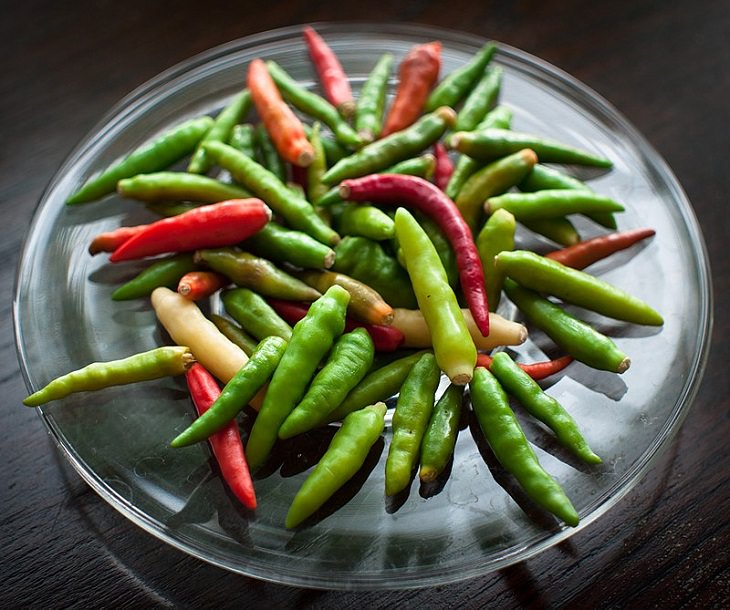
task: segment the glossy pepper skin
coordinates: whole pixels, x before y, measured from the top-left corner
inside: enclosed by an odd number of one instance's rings
[[[436,479],[445,469],[454,452],[462,409],[464,386],[450,384],[436,403],[421,443],[419,477],[422,482],[427,483]]]
[[[347,416],[333,438],[327,450],[317,465],[307,478],[293,500],[286,517],[285,524],[287,528],[295,528],[312,515],[363,466],[368,454],[384,429],[384,415],[387,407],[382,403],[376,403]]]
[[[138,275],[116,289],[111,296],[112,300],[119,301],[148,297],[155,289],[162,286],[170,288],[174,288],[186,273],[196,270],[198,266],[193,260],[193,253],[183,253],[169,256],[156,260],[143,269]]]
[[[503,71],[501,67],[495,66],[487,69],[467,97],[457,115],[456,123],[454,127],[455,131],[471,131],[476,129],[497,100],[501,87]]]
[[[221,293],[221,298],[225,311],[241,325],[244,330],[260,341],[271,335],[278,336],[287,341],[291,340],[292,327],[278,315],[262,296],[250,289],[244,288],[236,288],[230,290],[226,290]]]
[[[335,52],[311,26],[304,26],[303,35],[311,59],[319,78],[320,83],[328,100],[344,118],[349,118],[355,110],[355,103],[347,76]]]
[[[354,120],[354,125],[358,133],[365,143],[372,141],[380,135],[384,115],[388,81],[394,62],[394,56],[390,53],[384,53],[372,69],[357,98]]]
[[[527,221],[559,218],[571,214],[611,213],[624,211],[623,205],[608,197],[586,190],[576,190],[558,189],[556,190],[544,190],[531,193],[508,193],[488,198],[483,206],[488,215],[499,209],[505,209],[513,214],[520,221]]]
[[[116,192],[123,197],[148,202],[188,201],[206,203],[214,203],[231,199],[240,199],[250,197],[250,193],[239,187],[207,176],[182,172],[165,171],[138,175],[121,180],[117,183]]]
[[[648,228],[639,228],[620,232],[616,232],[598,236],[559,250],[549,252],[544,256],[572,268],[581,270],[600,260],[619,251],[627,249],[641,241],[655,235],[655,230]]]
[[[516,223],[514,216],[505,210],[499,210],[489,217],[477,236],[476,241],[477,246],[484,271],[485,283],[490,311],[496,311],[500,301],[504,279],[504,272],[496,267],[495,260],[496,255],[503,251],[514,250]]]
[[[289,229],[275,222],[271,221],[256,233],[247,239],[242,246],[261,257],[279,263],[287,262],[301,268],[328,269],[334,264],[336,254],[333,249],[303,232]]]

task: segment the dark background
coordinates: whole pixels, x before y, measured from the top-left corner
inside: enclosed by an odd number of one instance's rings
[[[257,3],[146,2],[24,0],[4,3],[0,25],[0,204],[2,211],[0,280],[4,294],[0,319],[2,420],[0,496],[0,607],[219,606],[360,608],[365,607],[722,607],[730,595],[728,459],[728,309],[728,266],[727,259],[730,134],[728,115],[730,95],[730,4],[725,0],[639,0],[632,2],[485,2],[392,0],[386,4],[289,0]],[[306,22],[355,20],[429,24],[461,30],[516,46],[569,72],[614,104],[664,157],[689,195],[703,231],[712,263],[715,298],[715,327],[708,367],[693,409],[679,434],[641,483],[605,516],[576,534],[570,541],[521,564],[459,584],[423,590],[385,593],[314,592],[269,584],[224,572],[169,548],[128,522],[90,490],[56,451],[37,415],[20,404],[26,393],[15,354],[11,314],[12,287],[20,249],[41,192],[68,153],[113,103],[160,71],[210,47],[263,30]]]

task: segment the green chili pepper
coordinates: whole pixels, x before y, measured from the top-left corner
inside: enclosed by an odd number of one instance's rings
[[[254,125],[250,123],[243,123],[234,126],[229,137],[228,144],[232,147],[242,152],[252,159],[256,159],[256,133]]]
[[[321,360],[331,348],[334,341],[344,331],[346,311],[350,296],[344,288],[334,285],[310,306],[305,317],[295,325],[289,344],[272,378],[262,405],[253,425],[246,448],[246,453],[252,470],[261,466],[268,457],[277,439],[280,426],[303,396]]]
[[[527,440],[514,414],[510,408],[508,398],[496,378],[486,368],[478,367],[470,384],[470,391],[472,406],[482,432],[500,464],[515,478],[528,496],[537,504],[548,510],[569,525],[576,526],[580,518],[562,488],[541,466],[534,451]]]
[[[164,286],[175,289],[179,281],[186,273],[198,269],[199,265],[194,262],[192,253],[182,253],[156,260],[140,272],[137,276],[116,289],[111,296],[112,300],[119,301],[148,297],[156,287]]]
[[[260,341],[269,336],[278,336],[287,341],[291,340],[292,329],[260,295],[246,288],[237,288],[223,291],[220,296],[226,312],[240,324],[244,330]]]
[[[427,234],[437,253],[446,273],[449,285],[456,291],[459,283],[459,271],[455,253],[453,247],[436,221],[432,218],[418,212],[414,210],[412,213],[425,233]]]
[[[374,356],[374,344],[365,328],[358,328],[341,336],[335,343],[324,365],[315,376],[302,399],[286,418],[279,429],[279,438],[286,439],[307,431],[315,427],[339,406],[351,389],[359,383],[372,365]]]
[[[252,159],[233,148],[219,142],[211,142],[204,145],[216,163],[230,172],[234,179],[266,202],[275,212],[283,217],[292,228],[306,233],[325,244],[332,245],[339,241],[339,236],[318,215],[310,203],[294,193],[272,173]]]
[[[581,459],[589,464],[601,464],[601,458],[592,451],[574,419],[555,398],[544,392],[537,382],[518,366],[506,352],[499,352],[493,356],[489,370],[497,379],[507,393],[513,395],[517,400],[529,413],[549,427],[555,434],[559,442]]]
[[[318,269],[331,267],[335,260],[335,251],[329,247],[305,233],[288,229],[272,221],[271,221],[244,242],[243,246],[258,255],[278,263],[289,263],[301,268],[311,268]]]
[[[458,113],[454,129],[458,131],[470,131],[476,129],[478,125],[484,118],[497,99],[501,88],[503,71],[498,65],[486,70],[474,88],[467,97],[461,109]]]
[[[239,326],[226,318],[217,314],[210,314],[209,318],[223,335],[236,345],[242,349],[249,358],[259,344]]]
[[[587,365],[597,369],[620,373],[626,372],[630,365],[630,360],[616,345],[613,341],[584,322],[576,318],[554,303],[533,291],[523,287],[506,277],[504,284],[504,289],[507,295],[529,322],[542,330],[565,352]]]
[[[565,190],[560,189],[539,191],[532,193],[507,193],[486,199],[485,210],[489,215],[499,208],[506,209],[512,213],[518,221],[561,217],[570,214],[583,214],[597,212],[608,212],[623,211],[625,207],[611,198],[586,190]]]
[[[567,217],[557,217],[555,218],[547,218],[527,220],[522,219],[521,224],[530,230],[551,240],[561,245],[566,246],[572,245],[578,243],[581,239],[580,235],[574,224]]]
[[[325,153],[325,157],[327,165],[330,166],[351,153],[351,150],[345,147],[335,140],[324,136],[320,132],[320,142]],[[307,122],[302,124],[307,138],[311,138],[312,128]]]
[[[149,211],[163,217],[171,217],[176,216],[206,204],[191,202],[176,202],[172,203],[168,202],[156,202],[152,203],[147,203],[145,206]]]
[[[104,170],[101,174],[90,179],[77,191],[67,199],[66,204],[77,204],[89,202],[114,192],[119,180],[140,174],[160,171],[168,167],[193,151],[213,123],[213,118],[204,116],[183,123],[136,149],[127,157]]]
[[[244,189],[207,176],[182,172],[157,172],[148,174],[141,174],[133,177],[120,180],[117,184],[117,192],[122,196],[148,202],[160,202],[181,200],[206,203],[214,203],[230,199],[237,199],[250,197],[250,193]]]
[[[165,346],[131,356],[123,359],[105,362],[94,362],[82,368],[57,377],[42,388],[24,399],[23,404],[30,407],[35,407],[53,400],[61,399],[73,393],[97,390],[113,386],[128,384],[170,376],[183,374],[196,361],[187,346]]]
[[[581,270],[571,268],[559,262],[542,256],[530,251],[518,250],[498,254],[495,260],[497,268],[524,287],[555,296],[565,301],[612,318],[638,324],[658,326],[664,324],[661,315],[643,301],[609,283]]]
[[[441,106],[455,107],[469,92],[485,71],[496,50],[496,44],[489,42],[482,46],[466,64],[448,74],[431,92],[426,102],[425,111],[430,112]]]
[[[369,74],[362,88],[358,97],[354,120],[355,128],[364,142],[370,142],[379,136],[382,128],[387,90],[388,80],[391,73],[395,57],[389,53],[385,53],[379,59]]]
[[[279,154],[268,132],[264,123],[259,123],[255,128],[255,142],[260,153],[260,157],[261,165],[277,177],[282,183],[286,183],[288,174],[287,168],[286,164]]]
[[[483,266],[487,296],[490,311],[496,311],[500,300],[505,274],[495,265],[495,256],[501,252],[514,249],[515,239],[515,217],[505,210],[499,210],[491,215],[477,236],[476,243]]]
[[[247,361],[223,388],[219,396],[212,405],[185,430],[171,441],[170,446],[175,448],[184,447],[205,440],[228,424],[241,411],[272,376],[287,346],[287,342],[279,337],[271,336],[261,341]]]
[[[443,472],[452,456],[456,442],[461,414],[464,390],[463,386],[451,384],[447,388],[435,406],[421,443],[419,479],[423,482],[429,482],[434,480]]]
[[[327,170],[327,165],[326,154],[322,142],[319,123],[315,123],[312,129],[309,138],[310,143],[314,151],[314,157],[311,163],[307,166],[306,171],[307,182],[306,189],[308,199],[312,202],[316,202],[327,192],[328,187],[322,183],[321,178]]]
[[[386,408],[383,403],[377,403],[349,415],[335,434],[327,450],[317,465],[307,478],[295,497],[288,512],[285,523],[287,528],[294,528],[313,514],[362,467],[371,449],[383,431]]]
[[[408,486],[420,453],[421,442],[433,410],[436,391],[440,380],[440,369],[433,354],[425,352],[413,366],[401,388],[392,421],[392,436],[385,466],[385,491],[387,496],[392,496],[402,491]]]
[[[219,113],[215,119],[213,124],[201,141],[216,141],[227,142],[234,126],[248,113],[252,103],[250,92],[246,89],[234,96],[231,100]],[[212,164],[208,158],[205,149],[198,145],[187,167],[188,172],[196,174],[203,174],[209,170]]]
[[[375,206],[355,204],[346,204],[336,220],[337,231],[342,235],[360,236],[379,241],[393,238],[395,232],[394,223],[391,217]]]

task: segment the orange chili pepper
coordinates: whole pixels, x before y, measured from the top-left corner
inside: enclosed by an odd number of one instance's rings
[[[88,250],[91,255],[95,255],[102,252],[112,252],[129,239],[144,229],[146,225],[136,225],[138,226],[120,227],[114,230],[96,235],[90,243]]]
[[[212,271],[201,270],[186,273],[179,281],[177,288],[177,292],[188,299],[195,301],[207,298],[230,283],[229,279],[223,274]]]

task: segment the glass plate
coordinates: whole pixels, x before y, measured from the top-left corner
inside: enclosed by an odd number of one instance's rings
[[[592,271],[650,302],[667,320],[660,330],[591,319],[632,357],[632,367],[621,376],[595,371],[575,362],[548,390],[571,411],[604,464],[594,469],[578,465],[555,446],[549,435],[518,410],[519,417],[545,468],[560,481],[582,517],[579,528],[565,528],[527,504],[466,427],[461,430],[449,478],[440,488],[421,489],[415,480],[407,497],[394,504],[384,496],[383,467],[389,439],[388,429],[362,472],[333,499],[311,526],[290,532],[282,526],[289,505],[329,432],[316,432],[280,451],[281,466],[255,482],[260,506],[254,517],[239,509],[221,482],[204,444],[172,451],[167,443],[191,421],[192,412],[182,379],[168,379],[73,396],[38,409],[58,446],[82,476],[113,507],[161,540],[208,562],[248,576],[291,585],[346,589],[389,589],[443,584],[479,575],[525,559],[565,539],[600,516],[632,488],[679,427],[690,406],[704,366],[711,323],[711,289],[703,241],[688,201],[667,166],[636,130],[603,99],[565,73],[518,50],[501,44],[494,61],[505,69],[501,101],[514,111],[513,128],[549,136],[603,154],[616,162],[610,173],[584,175],[595,189],[626,204],[628,210],[619,216],[620,229],[650,225],[658,232],[646,245],[593,266]],[[248,37],[208,51],[166,71],[122,100],[77,147],[49,185],[36,212],[19,269],[14,310],[19,357],[28,388],[34,391],[55,376],[94,361],[111,360],[165,343],[147,301],[112,302],[112,289],[142,268],[134,264],[110,265],[105,255],[91,257],[85,249],[95,233],[151,219],[140,204],[114,197],[69,209],[62,202],[82,181],[134,147],[185,118],[216,111],[243,86],[248,61],[256,57],[274,59],[305,85],[317,86],[304,46],[297,26]],[[444,73],[462,65],[485,41],[481,38],[445,30],[403,25],[316,25],[340,57],[357,90],[382,52],[393,52],[397,62],[414,43],[442,40]],[[517,351],[526,359],[541,359],[550,344],[537,332]],[[532,248],[547,250],[548,243],[523,236]],[[595,226],[585,225],[584,233],[598,232]]]

